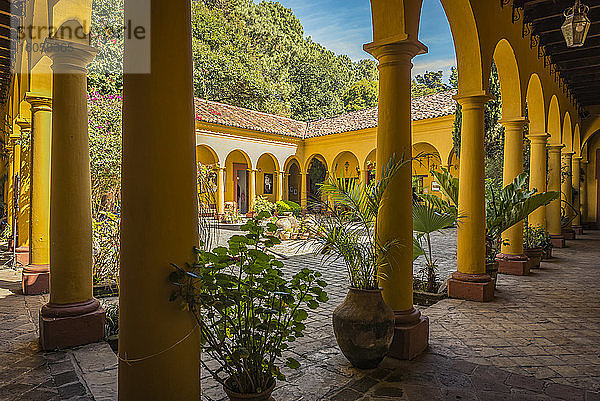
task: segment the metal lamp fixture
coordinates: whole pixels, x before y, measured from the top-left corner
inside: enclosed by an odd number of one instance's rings
[[[562,32],[566,42],[567,47],[581,47],[584,43],[591,24],[587,14],[589,10],[588,6],[581,4],[581,0],[576,0],[575,5],[564,11],[565,21],[561,27]]]

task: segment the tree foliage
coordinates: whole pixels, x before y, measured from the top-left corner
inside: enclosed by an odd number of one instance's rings
[[[371,81],[364,79],[354,83],[354,84],[347,89],[343,96],[344,107],[344,111],[349,112],[366,109],[377,105],[378,101],[378,81]]]
[[[291,117],[302,120],[309,120],[336,115],[345,112],[344,95],[354,83],[362,80],[377,81],[376,63],[371,59],[354,62],[344,55],[337,55],[304,35],[303,27],[293,12],[279,3],[263,1],[257,4],[248,0],[205,0],[192,2],[192,40],[194,63],[194,84],[196,96],[247,108]]]

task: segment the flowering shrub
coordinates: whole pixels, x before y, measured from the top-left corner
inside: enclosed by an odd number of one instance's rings
[[[90,149],[90,160],[92,187],[92,198],[95,208],[101,205],[103,209],[113,210],[117,207],[120,196],[121,178],[122,129],[121,125],[122,119],[121,111],[122,99],[121,95],[102,95],[98,93],[90,93],[88,97]]]
[[[92,220],[93,267],[93,278],[94,284],[98,284],[109,285],[118,283],[119,267],[120,233],[119,229],[120,223],[120,217],[114,213],[103,211],[96,213]]]

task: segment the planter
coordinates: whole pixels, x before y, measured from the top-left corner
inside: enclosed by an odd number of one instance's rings
[[[567,240],[574,240],[575,238],[575,231],[571,228],[562,228],[562,230],[561,235]]]
[[[350,288],[345,299],[333,312],[333,327],[337,342],[343,354],[355,367],[363,369],[371,369],[377,367],[389,351],[394,335],[394,314],[392,310],[383,300],[381,290],[365,290]]]
[[[447,294],[443,293],[432,293],[419,290],[413,290],[413,303],[417,305],[424,306],[431,306],[438,302],[447,297]]]
[[[542,260],[547,260],[552,258],[552,247],[545,249],[542,250]]]
[[[524,254],[529,258],[530,262],[530,266],[533,268],[539,268],[542,258],[542,248],[536,247],[538,248],[525,248],[524,250]]]
[[[447,297],[447,291],[444,290],[445,287],[442,284],[436,283],[436,292],[430,292],[426,291],[427,286],[425,282],[424,282],[419,279],[413,279],[413,304],[424,306],[431,306],[438,302]]]
[[[486,274],[488,274],[492,279],[493,284],[494,286],[494,290],[496,289],[497,277],[498,273],[499,263],[496,261],[492,262],[486,262],[485,269],[486,267]]]
[[[275,387],[276,382],[275,379],[272,379],[272,384],[264,391],[260,393],[244,394],[235,392],[231,390],[224,384],[223,388],[225,392],[231,401],[267,401],[272,400],[271,395]],[[231,379],[227,379],[225,383],[227,384]]]

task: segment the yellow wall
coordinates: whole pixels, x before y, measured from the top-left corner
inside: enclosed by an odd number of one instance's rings
[[[598,161],[596,157],[598,148],[600,150],[600,131],[590,138],[587,144],[588,152],[588,163],[586,171],[586,180],[585,185],[587,185],[587,216],[583,216],[584,222],[591,222],[598,221],[597,210],[598,184],[598,180],[596,176],[596,171],[598,171]]]
[[[276,198],[277,172],[273,158],[269,155],[263,155],[258,161],[257,165],[256,182],[256,195],[266,197],[270,202],[275,202]],[[265,173],[272,174],[273,179],[272,184],[272,194],[265,194],[264,187],[264,179]]]

